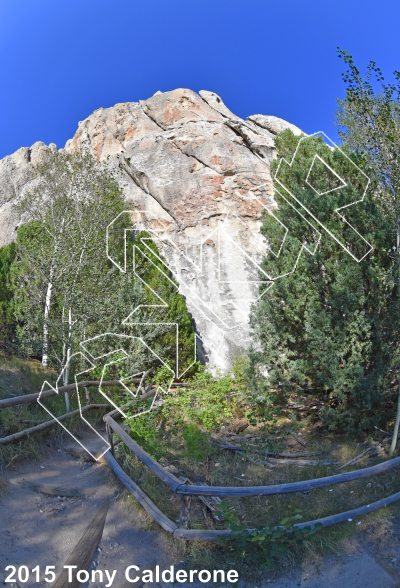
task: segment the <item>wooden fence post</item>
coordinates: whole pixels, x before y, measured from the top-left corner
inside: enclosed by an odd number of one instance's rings
[[[86,401],[86,405],[89,405],[90,403],[90,396],[89,387],[85,387],[85,393]]]
[[[110,450],[112,455],[115,456],[114,453],[113,434],[113,432],[111,428],[107,422],[106,424],[106,429],[108,441],[110,445]]]
[[[190,511],[192,496],[190,495],[181,495],[181,504],[179,524],[180,528],[189,529],[190,519]]]

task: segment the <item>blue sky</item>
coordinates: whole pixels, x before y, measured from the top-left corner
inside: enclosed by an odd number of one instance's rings
[[[0,0],[0,158],[36,141],[55,142],[59,148],[74,135],[78,123],[99,107],[108,107],[117,103],[148,98],[158,90],[167,91],[179,87],[216,91],[233,112],[242,117],[259,113],[279,116],[297,125],[308,133],[322,130],[333,138],[337,137],[333,121],[336,97],[343,97],[344,85],[341,79],[343,64],[336,54],[337,45],[352,53],[359,68],[364,69],[371,59],[375,60],[389,80],[394,69],[400,69],[400,4],[398,0],[365,1],[257,0],[111,0]]]

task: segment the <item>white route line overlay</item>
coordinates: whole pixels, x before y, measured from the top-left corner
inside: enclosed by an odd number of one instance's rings
[[[283,158],[280,161],[274,178],[284,191],[300,205],[308,215],[358,263],[364,259],[372,250],[372,246],[362,236],[344,217],[340,211],[363,201],[370,182],[368,176],[332,141],[321,131],[300,139],[290,162]],[[68,364],[64,368],[57,380],[55,389],[48,381],[44,382],[37,401],[74,439],[82,447],[97,461],[111,448],[108,440],[98,433],[83,415],[79,392],[77,377],[92,370],[95,366],[93,362],[121,352],[124,356],[104,364],[100,381],[99,392],[125,418],[132,418],[149,412],[153,409],[160,394],[169,392],[175,376],[179,377],[178,369],[179,347],[179,323],[142,323],[128,321],[140,307],[154,307],[167,308],[168,304],[137,274],[135,264],[135,253],[138,248],[133,246],[133,272],[136,278],[146,285],[155,297],[159,299],[161,304],[147,305],[138,305],[121,323],[125,325],[157,325],[174,326],[176,330],[176,369],[175,373],[142,338],[118,333],[104,333],[79,343],[92,360],[88,359],[81,351],[70,356],[69,362],[75,357],[80,356],[92,366],[74,376],[81,418],[106,445],[102,454],[96,458],[64,425],[41,401],[41,395],[46,384],[59,395],[58,383]],[[369,249],[361,259],[357,259],[305,205],[301,203],[279,179],[278,175],[283,161],[292,168],[301,142],[318,135],[323,135],[365,178],[367,183],[361,198],[335,210],[342,220],[368,245]],[[158,387],[150,408],[129,417],[103,391],[101,387],[107,367],[121,362],[130,357],[122,347],[94,358],[86,348],[84,344],[108,335],[139,340],[166,367],[171,371],[172,376],[166,391],[162,386]],[[136,228],[142,226],[142,221],[135,222],[135,226],[124,230],[124,268],[109,253],[109,230],[120,216],[127,213],[141,217],[153,211],[124,210],[107,226],[106,247],[107,258],[123,273],[127,273],[127,231],[144,230],[152,236],[141,240],[150,253],[169,269],[180,286],[184,286],[185,296],[189,295],[192,303],[201,314],[220,328],[215,322],[215,318],[228,330],[236,328],[242,324],[231,326],[222,321],[201,297],[195,288],[179,282],[176,269],[167,266],[166,262],[149,247],[145,241],[149,240],[166,242],[179,253],[179,257],[184,259],[199,271],[203,272],[203,248],[211,235],[218,234],[218,283],[228,283],[221,280],[220,239],[222,233],[226,239],[231,241],[246,259],[256,266],[257,270],[267,278],[266,280],[250,280],[260,285],[264,284],[268,287],[257,297],[245,300],[256,301],[270,289],[275,281],[294,273],[303,250],[314,256],[322,238],[322,234],[293,204],[284,194],[275,187],[276,192],[294,209],[313,230],[318,238],[313,248],[308,244],[303,243],[291,271],[273,278],[242,248],[234,240],[224,229],[223,225],[211,231],[200,243],[200,257],[199,264],[182,252],[170,238],[158,235],[163,229],[157,231],[144,226],[140,229]],[[348,185],[320,156],[315,155],[307,174],[305,181],[317,194],[321,196],[340,189]],[[309,177],[317,158],[342,184],[328,191],[321,193],[309,182]],[[145,372],[142,371],[122,379],[118,381],[133,398],[137,397]],[[290,229],[270,211],[262,200],[253,193],[253,198],[286,230],[277,254],[268,244],[268,252],[272,253],[276,259],[281,255],[284,244]],[[142,373],[142,379],[135,394],[123,383],[128,380]],[[236,217],[253,235],[257,234],[240,218],[229,210],[224,217],[224,224],[229,217]],[[268,185],[267,181],[250,189],[249,194]],[[196,338],[200,336],[195,333],[195,359],[182,375],[193,365],[196,359]],[[171,279],[159,268],[155,266],[160,273],[175,286]],[[229,301],[240,311],[240,307],[235,300]],[[153,263],[143,251],[139,250],[149,262]],[[204,313],[204,307],[213,318]],[[238,280],[234,283],[243,283]],[[260,159],[267,168],[266,163]]]

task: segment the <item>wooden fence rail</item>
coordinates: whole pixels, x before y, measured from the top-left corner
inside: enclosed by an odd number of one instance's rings
[[[143,450],[116,422],[109,413],[102,418],[109,428],[115,432],[136,457],[140,460],[175,493],[180,495],[182,499],[194,496],[234,496],[238,497],[283,494],[303,491],[356,480],[386,472],[400,465],[400,457],[363,469],[316,479],[293,483],[267,486],[239,487],[199,486],[185,484],[168,471]],[[181,509],[181,514],[178,527],[160,511],[120,467],[111,453],[107,452],[104,456],[115,474],[133,494],[149,514],[167,531],[179,539],[204,541],[215,540],[220,536],[230,536],[231,530],[189,530],[189,519],[190,501],[185,501]],[[312,527],[319,523],[326,527],[347,521],[387,506],[400,500],[400,492],[376,502],[341,513],[307,522],[295,524],[297,528]],[[249,534],[254,529],[248,529]]]
[[[283,494],[304,491],[326,486],[352,481],[385,472],[400,465],[400,457],[363,469],[312,480],[307,480],[300,482],[266,486],[236,487],[208,486],[185,485],[151,457],[116,423],[114,419],[107,414],[102,418],[108,424],[127,446],[146,466],[169,486],[175,492],[182,495],[223,496],[234,496],[238,497]]]
[[[87,411],[91,409],[98,409],[109,408],[109,404],[90,404],[89,386],[99,387],[100,381],[84,381],[77,383],[78,387],[85,387],[86,405],[80,408],[62,415],[54,419],[49,420],[27,429],[7,436],[0,439],[0,445],[11,443],[28,436],[33,433],[38,432],[52,426],[58,422]],[[39,393],[27,395],[0,401],[0,409],[10,406],[31,403],[38,399]],[[75,384],[58,387],[58,392],[73,392],[76,388]],[[140,400],[143,401],[155,394],[157,387],[155,385],[150,391],[140,396]],[[120,381],[103,381],[101,385],[105,387],[110,386],[121,385]],[[43,391],[41,398],[51,396],[58,394],[53,390]],[[107,414],[112,415],[119,414],[119,410],[116,409]],[[128,408],[133,401],[120,408],[122,409]],[[140,379],[132,379],[131,381],[135,383],[140,383]],[[11,405],[9,401],[13,401]]]
[[[234,496],[238,497],[283,494],[306,491],[327,486],[356,480],[386,472],[400,465],[400,457],[363,469],[316,479],[278,485],[243,487],[199,486],[184,483],[155,460],[139,445],[135,442],[113,418],[119,411],[113,410],[103,417],[110,436],[113,431],[138,459],[146,466],[175,493],[181,496],[181,514],[178,526],[167,517],[161,511],[124,471],[112,455],[113,451],[108,451],[104,456],[114,473],[158,524],[168,532],[181,539],[206,541],[215,540],[220,536],[230,536],[231,530],[195,530],[189,529],[190,504],[192,496]],[[400,500],[400,492],[374,503],[331,516],[295,525],[297,528],[312,527],[318,523],[329,526],[353,519],[387,506]],[[29,434],[53,425],[58,421],[91,408],[109,407],[109,405],[95,405],[87,404],[86,406],[16,434],[0,439],[0,444],[14,441]],[[39,394],[32,394],[0,401],[0,408],[32,402],[38,399]],[[58,392],[68,392],[76,389],[76,383],[58,388]],[[100,386],[100,381],[78,382],[78,386]],[[139,398],[143,400],[155,394],[157,386]],[[102,382],[102,386],[111,386],[120,385],[119,381]],[[48,390],[42,393],[42,397],[56,395],[55,390]],[[121,408],[126,408],[129,404]]]
[[[98,409],[109,408],[109,404],[89,404],[81,408],[65,414],[53,419],[46,421],[28,429],[9,435],[0,439],[0,444],[7,444],[16,441],[29,435],[33,433],[38,432],[56,424],[57,422],[65,420],[66,418],[74,416],[91,409]]]
[[[105,387],[110,386],[121,386],[121,381],[84,381],[64,386],[58,387],[57,391],[52,389],[44,391],[41,393],[36,393],[0,400],[0,409],[12,406],[31,403],[38,399],[38,397],[44,398],[56,395],[61,392],[72,392],[76,390],[76,387],[99,387],[101,385]],[[130,380],[134,383],[140,383],[140,378]]]

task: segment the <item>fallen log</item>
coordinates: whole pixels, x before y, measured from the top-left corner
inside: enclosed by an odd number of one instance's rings
[[[307,446],[307,443],[297,435],[295,433],[291,432],[290,431],[289,435],[292,436],[293,440],[294,438],[296,442],[305,447]]]
[[[366,454],[373,449],[375,449],[372,447],[370,447],[368,448],[360,454],[356,456],[356,457],[345,463],[345,464],[338,468],[339,470],[345,467],[353,464],[360,460],[360,458]]]
[[[75,571],[88,570],[95,554],[102,535],[109,505],[109,496],[103,502],[81,538],[68,559],[65,563],[62,571],[54,583],[52,588],[79,588],[81,584],[75,575],[72,582],[68,582],[68,568],[65,566],[76,566]]]
[[[393,433],[390,433],[377,427],[378,426],[374,426],[375,429],[387,435],[390,440],[393,436]],[[400,433],[399,433],[397,438],[400,439]]]
[[[268,463],[279,465],[287,465],[294,464],[300,466],[304,466],[311,465],[309,466],[324,465],[333,465],[337,463],[336,461],[314,460],[309,460],[297,459],[304,456],[311,456],[320,454],[322,452],[308,452],[296,454],[290,453],[284,453],[276,454],[271,452],[249,449],[248,451],[262,455],[268,459]],[[225,442],[215,435],[211,435],[211,438],[218,442],[210,444],[217,447],[221,450],[226,449],[236,451],[238,454],[243,456],[254,463],[260,463],[260,460],[255,460],[249,456],[247,452],[243,451],[243,448]],[[285,459],[277,459],[282,456]],[[276,456],[274,457],[268,457],[270,456]]]
[[[216,521],[220,521],[222,519],[214,513],[219,509],[215,506],[221,504],[221,498],[212,496],[207,497],[203,496],[198,496],[197,498],[210,510],[213,517]],[[183,477],[179,477],[183,484],[195,485],[190,479]],[[197,485],[206,485],[206,484],[199,482],[198,481]]]
[[[322,451],[316,452],[287,453],[283,452],[281,453],[277,453],[249,448],[248,451],[262,455],[274,457],[279,457],[292,459],[294,458],[309,457],[326,453]],[[238,451],[243,451],[243,447],[230,444],[224,440],[220,438],[215,435],[211,435],[211,438],[217,443],[211,445],[218,446],[221,450],[228,449]]]
[[[291,459],[282,459],[268,458],[268,462],[279,465],[289,465],[306,466],[329,465],[335,465],[339,462],[335,461],[313,460]]]

